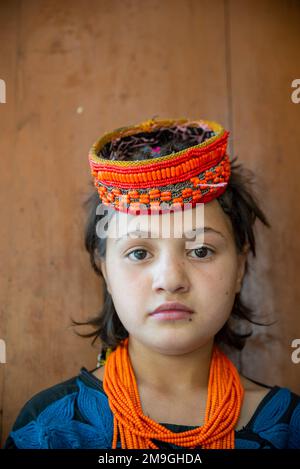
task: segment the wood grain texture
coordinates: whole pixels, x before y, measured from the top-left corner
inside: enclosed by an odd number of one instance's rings
[[[6,103],[0,104],[0,191],[1,211],[0,234],[0,288],[1,292],[0,317],[0,338],[6,343],[6,352],[10,353],[10,346],[8,336],[7,324],[10,311],[10,303],[14,294],[13,279],[13,252],[11,244],[11,233],[17,228],[14,222],[14,215],[12,211],[12,205],[15,201],[14,188],[16,179],[14,176],[16,160],[13,156],[16,127],[16,74],[18,50],[17,45],[17,22],[19,5],[19,1],[13,1],[9,4],[4,2],[0,3],[0,78],[5,81],[6,89]],[[6,417],[4,409],[5,396],[8,371],[8,365],[0,362],[0,445],[3,438],[3,428]]]
[[[255,173],[259,198],[272,226],[271,230],[257,226],[258,242],[257,260],[253,263],[247,286],[247,296],[257,312],[256,320],[264,322],[278,321],[275,325],[266,327],[254,326],[255,336],[247,345],[242,354],[243,369],[246,376],[268,383],[288,386],[300,394],[300,365],[294,364],[291,359],[292,348],[291,343],[294,338],[300,338],[300,319],[299,315],[300,291],[297,287],[300,281],[299,265],[300,259],[300,246],[298,233],[300,228],[299,195],[300,162],[299,158],[300,136],[299,130],[300,118],[300,106],[291,101],[291,83],[299,74],[300,61],[299,46],[300,3],[295,1],[266,1],[242,2],[231,0],[228,4],[229,30],[231,58],[231,88],[232,92],[231,119],[235,154]]]
[[[258,230],[259,241],[258,254],[246,286],[246,294],[257,309],[261,320],[263,312],[270,321],[275,315],[279,322],[277,326],[255,329],[257,333],[242,354],[243,371],[246,375],[264,382],[286,385],[300,393],[300,365],[293,365],[290,358],[292,338],[300,337],[299,302],[299,270],[300,250],[297,232],[300,227],[298,205],[299,147],[299,107],[290,101],[291,83],[299,71],[298,41],[299,3],[292,1],[170,0],[89,0],[65,1],[12,0],[0,2],[0,75],[7,83],[7,104],[0,105],[1,159],[0,188],[1,194],[0,263],[1,281],[0,337],[7,342],[7,365],[0,365],[0,407],[3,411],[2,443],[6,437],[21,407],[34,393],[76,374],[81,366],[94,368],[98,350],[91,347],[89,341],[76,337],[70,327],[70,316],[83,320],[99,309],[102,299],[101,283],[89,266],[89,259],[83,248],[84,198],[91,190],[87,156],[90,145],[105,131],[152,117],[201,117],[218,121],[231,131],[230,148],[257,174],[259,196],[273,226],[271,231]]]

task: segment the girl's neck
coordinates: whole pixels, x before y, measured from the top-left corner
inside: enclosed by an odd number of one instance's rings
[[[163,394],[171,394],[175,395],[198,390],[207,390],[211,358],[213,347],[213,339],[201,347],[185,354],[167,354],[147,347],[130,336],[128,346],[128,352],[138,386],[142,386],[154,390]]]

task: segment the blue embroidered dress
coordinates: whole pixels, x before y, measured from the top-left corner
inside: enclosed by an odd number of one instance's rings
[[[48,449],[71,448],[94,449],[108,449],[112,448],[113,430],[113,416],[108,403],[108,399],[104,391],[102,382],[83,366],[78,376],[40,392],[27,402],[21,411],[4,445],[4,449]],[[257,449],[261,448],[294,449],[300,449],[300,396],[292,392],[288,388],[276,386],[268,387],[269,391],[261,401],[250,420],[242,429],[235,431],[235,449]],[[174,432],[182,432],[197,427],[162,423],[167,428]],[[152,440],[160,449],[171,448],[175,449],[180,447],[164,442]],[[120,440],[117,447],[121,448]]]

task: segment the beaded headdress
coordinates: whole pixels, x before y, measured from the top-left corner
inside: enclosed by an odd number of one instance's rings
[[[135,125],[119,128],[105,134],[91,147],[89,154],[89,160],[91,171],[101,202],[115,210],[134,214],[145,213],[163,213],[165,209],[174,210],[182,209],[186,203],[192,208],[198,203],[206,203],[219,196],[225,191],[230,175],[230,161],[227,152],[227,142],[229,134],[219,123],[204,120],[176,119],[157,120],[154,118]],[[167,131],[182,132],[183,136],[189,131],[194,133],[194,146],[189,142],[187,148],[161,156],[156,156],[161,148],[150,144],[151,140],[145,139],[145,135],[150,137],[154,132]],[[135,141],[139,142],[135,146],[139,146],[141,151],[144,156],[137,160],[130,160],[130,144]]]

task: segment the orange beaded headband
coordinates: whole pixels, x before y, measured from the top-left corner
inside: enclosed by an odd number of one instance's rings
[[[102,203],[119,211],[136,214],[143,213],[163,213],[166,208],[173,210],[182,209],[186,203],[192,208],[198,203],[206,203],[222,194],[226,189],[230,175],[230,160],[226,152],[229,133],[219,124],[215,122],[202,120],[176,119],[159,120],[151,119],[136,125],[119,128],[102,136],[92,147],[89,153],[89,161],[94,183]],[[101,151],[106,144],[115,140],[145,132],[152,132],[158,129],[169,128],[174,126],[187,127],[196,127],[211,131],[212,136],[201,143],[168,155],[154,158],[139,160],[114,160],[102,157]]]

